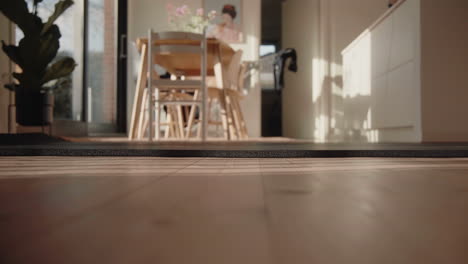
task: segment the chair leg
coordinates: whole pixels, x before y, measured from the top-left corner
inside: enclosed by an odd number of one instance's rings
[[[176,134],[178,133],[176,127],[176,116],[174,112],[173,106],[168,106],[169,115],[171,116],[170,131],[170,137],[175,138],[177,138],[178,135]]]
[[[248,132],[247,127],[246,125],[244,116],[242,110],[239,100],[236,100],[236,102],[238,106],[238,112],[240,119],[240,123],[242,136],[244,139],[248,139]]]
[[[221,94],[218,97],[218,100],[220,104],[220,111],[221,119],[223,130],[223,136],[225,140],[229,140],[229,129],[227,111],[228,113],[226,101]]]
[[[140,108],[140,117],[138,121],[137,132],[136,134],[138,139],[141,140],[142,140],[146,131],[144,128],[144,123],[146,122],[147,114],[147,109],[148,101],[147,103],[148,95],[146,88],[143,92],[142,104]]]
[[[177,112],[174,107],[173,105],[169,105],[168,107],[167,105],[171,118],[171,125],[170,123],[171,129],[171,137],[174,139],[176,139],[180,137],[180,132],[178,128],[177,121],[178,123]]]
[[[149,118],[147,114],[145,114],[143,120],[144,118],[142,125],[142,127],[140,131],[140,136],[139,134],[140,139],[143,139],[145,136],[148,130],[149,122]],[[148,136],[150,136],[149,134]]]
[[[226,95],[225,94],[226,107],[226,111],[229,135],[230,135],[230,139],[237,139],[237,136],[235,132],[236,132],[234,126],[234,121],[232,115],[232,107],[231,100],[230,96]]]
[[[233,111],[232,114],[234,118],[236,130],[239,139],[246,139],[248,138],[248,134],[246,126],[244,117],[242,111],[241,104],[240,106],[239,98],[235,96],[231,96],[231,103],[233,107]]]
[[[180,135],[179,138],[182,139],[184,138],[184,133],[185,135],[184,128],[184,122],[183,117],[182,106],[181,105],[177,105],[176,107],[177,115],[177,124],[179,131]]]
[[[184,125],[187,125],[188,119],[190,113],[189,112],[190,106],[183,106],[184,114],[184,121],[185,119]]]
[[[243,137],[241,129],[241,122],[239,114],[239,110],[237,100],[238,99],[231,96],[230,97],[232,109],[231,115],[232,115],[234,123],[235,131],[238,139],[242,139]]]
[[[184,137],[185,133],[183,130],[183,126],[179,125],[181,124],[181,118],[179,114],[180,112],[178,106],[174,106],[173,108],[175,123],[174,121],[174,126],[176,131],[176,135],[175,139],[180,139]]]
[[[206,115],[207,121],[207,125],[206,130],[207,128],[207,136],[209,132],[210,122],[212,119],[212,107],[211,109],[212,105],[212,100],[214,100],[210,97],[208,97],[207,100],[207,111],[208,111]]]
[[[155,103],[155,129],[154,134],[155,132],[154,139],[156,140],[160,140],[160,118],[161,120],[160,110],[161,106],[159,102]],[[151,136],[153,136],[152,134]]]
[[[170,137],[171,129],[172,116],[170,114],[168,110],[166,110],[166,122],[167,124],[165,129],[164,138],[167,139]]]
[[[195,117],[195,113],[197,105],[195,104],[194,104],[190,107],[190,111],[187,124],[187,132],[185,138],[188,139],[191,137],[191,133]],[[199,100],[199,91],[195,91],[194,98],[194,100]]]
[[[197,138],[198,140],[202,140],[202,122],[203,122],[202,118],[200,118],[198,123],[197,132]]]
[[[218,137],[222,137],[225,135],[221,135],[220,130],[221,126],[222,127],[223,121],[222,123],[221,112],[221,104],[217,98],[216,98],[218,105],[219,109],[218,110],[218,114],[220,114],[216,116],[216,136]],[[221,122],[221,125],[220,124]]]
[[[207,115],[208,121],[208,123],[211,119],[212,114],[211,112],[212,100],[213,100],[212,98],[208,98],[207,101],[208,109],[207,107],[208,111]]]

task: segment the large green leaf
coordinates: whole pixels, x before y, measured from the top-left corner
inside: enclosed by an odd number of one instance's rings
[[[19,81],[21,82],[23,78],[23,74],[21,73],[14,72],[13,74],[12,72],[13,77]]]
[[[4,87],[9,90],[13,92],[15,91],[16,87],[16,85],[14,84],[5,84]]]
[[[50,81],[65,77],[72,73],[77,65],[73,59],[69,57],[65,57],[58,61],[48,68],[42,81],[41,82],[42,85]]]
[[[13,62],[21,67],[23,64],[23,62],[20,55],[19,48],[15,46],[11,45],[7,45],[3,40],[2,42],[2,49]]]
[[[4,14],[7,18],[17,25],[24,33],[25,35],[29,34],[40,33],[43,25],[41,19],[33,14],[30,13],[27,5],[26,1],[22,0],[0,0],[0,12]]]
[[[36,73],[32,71],[24,71],[21,73],[13,73],[13,77],[19,82],[19,86],[27,90],[34,91],[39,91],[42,89],[42,85]]]
[[[60,34],[59,28],[54,24],[49,31],[44,35],[39,35],[35,34],[26,36],[20,41],[19,45],[19,49],[20,57],[23,58],[21,67],[26,73],[33,72],[36,74],[30,77],[38,78],[38,81],[42,80],[46,70],[47,66],[53,61],[56,56],[60,46],[59,42]]]
[[[73,0],[61,0],[55,5],[55,9],[53,14],[50,16],[48,20],[45,24],[41,32],[41,34],[45,34],[52,26],[57,19],[70,7],[74,4]]]
[[[33,71],[38,68],[37,67],[37,58],[39,55],[39,47],[40,39],[39,35],[27,35],[22,39],[21,39],[18,46],[18,50],[21,58],[22,58],[22,65],[20,65],[24,72],[25,71]]]
[[[71,59],[61,60],[51,66],[50,65],[57,55],[60,45],[59,41],[61,37],[59,27],[53,23],[73,4],[73,0],[60,0],[55,6],[55,10],[52,15],[48,20],[46,24],[43,24],[41,19],[35,14],[35,10],[29,11],[25,0],[0,0],[0,12],[19,27],[24,32],[24,38],[19,41],[18,47],[7,45],[3,43],[2,48],[11,60],[22,68],[22,72],[13,74],[13,76],[19,83],[22,87],[28,90],[41,90],[44,83],[70,74],[75,68],[75,62]],[[40,4],[43,0],[33,0],[34,5]]]
[[[37,64],[35,68],[39,71],[43,71],[55,58],[57,54],[60,47],[60,43],[59,40],[61,36],[58,26],[53,25],[49,31],[45,34],[40,37],[39,49],[38,54],[36,61]]]

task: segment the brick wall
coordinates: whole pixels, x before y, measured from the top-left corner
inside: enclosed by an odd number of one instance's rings
[[[117,26],[116,8],[116,4],[117,0],[104,0],[104,45],[103,68],[103,85],[102,110],[103,121],[106,123],[116,123],[116,98],[117,82],[116,84],[117,75],[116,71],[117,67],[117,53],[116,49],[118,41],[116,37]]]
[[[8,109],[10,98],[11,97],[10,92],[3,87],[5,83],[11,82],[11,78],[9,77],[10,69],[10,65],[9,60],[5,54],[0,50],[0,133],[8,133]],[[4,16],[0,14],[0,40],[3,40],[8,43],[13,42],[10,39],[11,35],[10,32],[10,28],[11,24],[9,22]]]

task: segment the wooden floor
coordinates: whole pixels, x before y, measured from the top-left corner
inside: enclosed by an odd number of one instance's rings
[[[0,157],[0,264],[16,263],[80,263],[235,264],[251,264],[281,263],[289,264],[334,263],[359,264],[439,263],[468,264],[468,159],[180,159],[146,158]]]

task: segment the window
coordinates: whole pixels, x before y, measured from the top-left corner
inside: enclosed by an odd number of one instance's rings
[[[276,53],[276,46],[274,45],[261,45],[260,48],[260,57],[273,53]]]

